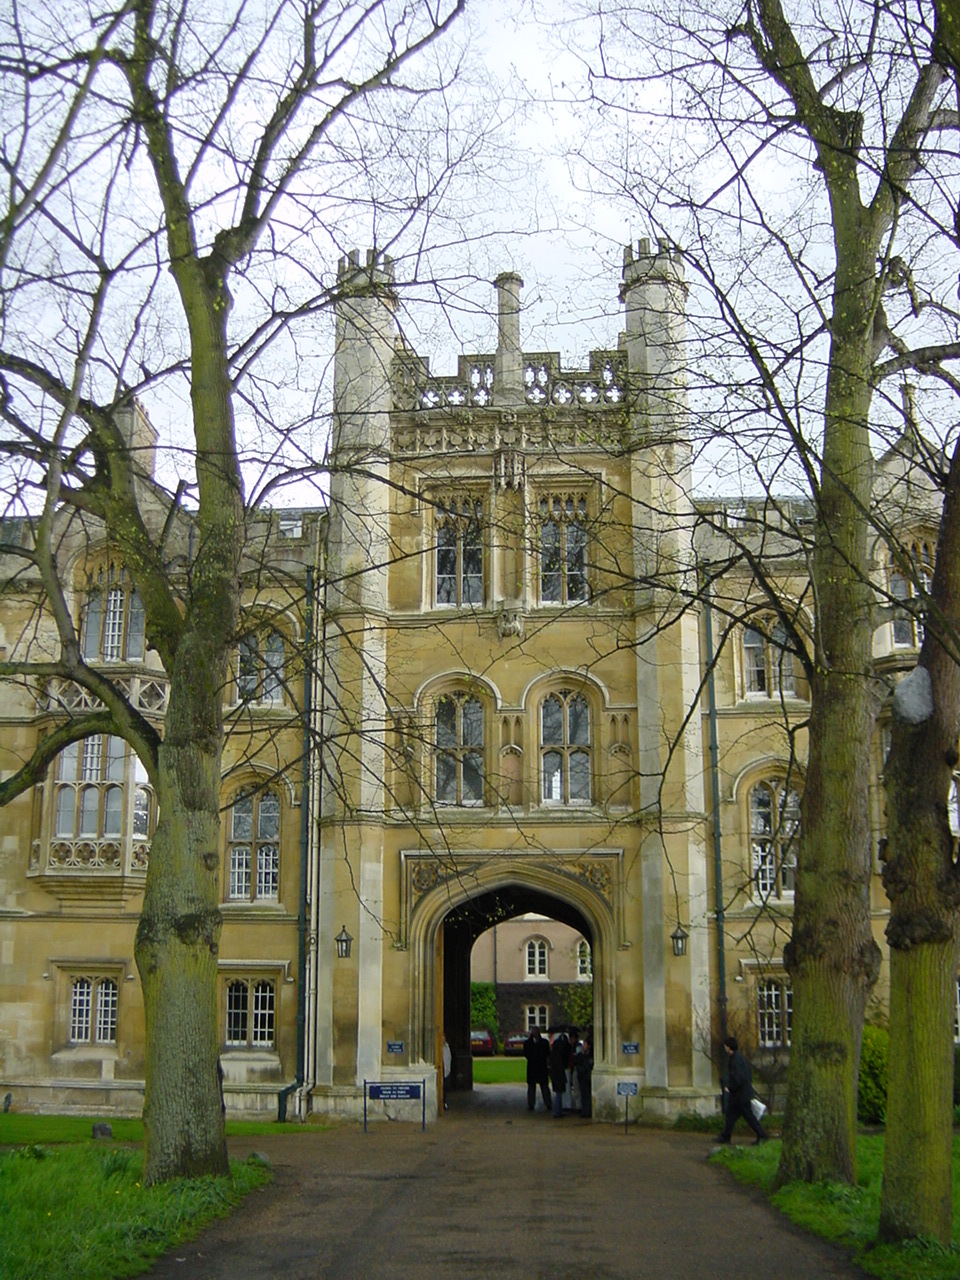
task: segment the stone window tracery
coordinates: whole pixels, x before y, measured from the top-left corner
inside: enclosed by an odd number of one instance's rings
[[[71,986],[70,1021],[69,1038],[70,1044],[115,1044],[117,1032],[118,986],[114,978],[83,976],[74,979]]]
[[[437,502],[435,522],[436,526],[435,600],[437,605],[450,606],[481,605],[483,600],[483,503],[475,498],[462,497]]]
[[[934,557],[932,545],[927,540],[916,540],[909,545],[909,557],[913,567],[912,577],[908,578],[899,568],[893,567],[889,570],[888,589],[894,608],[891,626],[893,648],[919,647],[923,640],[923,601],[929,593],[932,582]]]
[[[527,1005],[525,1009],[526,1029],[529,1034],[535,1027],[545,1033],[549,1024],[549,1006],[545,1004],[538,1005]]]
[[[795,658],[785,628],[779,623],[773,623],[767,628],[745,628],[742,635],[743,664],[745,693],[751,697],[777,697],[781,695],[792,697],[796,695],[796,677]]]
[[[585,601],[588,597],[587,564],[587,500],[585,494],[555,494],[541,498],[539,507],[540,603],[553,604],[568,604]]]
[[[478,806],[484,803],[484,710],[482,702],[475,696],[462,692],[441,695],[436,704],[434,725],[435,735],[435,799],[438,804],[454,806]]]
[[[279,894],[279,863],[281,807],[279,794],[271,789],[260,793],[244,792],[236,798],[229,810],[227,860],[227,900],[234,902],[277,902]]]
[[[525,971],[527,980],[548,981],[548,946],[546,941],[542,939],[531,939],[526,944],[526,962]]]
[[[749,812],[753,891],[755,899],[762,902],[772,899],[792,898],[794,893],[797,844],[800,832],[800,796],[795,789],[787,787],[783,779],[759,781],[750,791],[748,800]]]
[[[577,945],[577,975],[579,981],[591,981],[593,976],[592,967],[592,954],[589,942],[585,939],[581,939]]]
[[[237,703],[282,703],[285,679],[285,643],[283,635],[276,629],[263,634],[251,633],[240,638],[237,652]]]
[[[121,866],[121,846],[127,838],[136,845],[150,840],[156,821],[154,797],[144,766],[121,737],[92,735],[66,747],[57,759],[53,806],[52,839],[49,859],[50,865]],[[127,798],[132,790],[133,802],[129,820],[127,816]]]
[[[591,734],[591,719],[589,703],[583,695],[569,690],[563,690],[546,696],[540,706],[541,799],[544,804],[566,804],[589,803],[592,795]]]
[[[81,649],[84,660],[91,663],[141,662],[144,656],[145,630],[145,615],[142,600],[130,581],[126,569],[112,563],[99,566],[93,584],[87,592],[81,627]]]

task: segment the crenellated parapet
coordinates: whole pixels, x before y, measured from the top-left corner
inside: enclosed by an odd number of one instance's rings
[[[497,356],[490,354],[460,356],[456,375],[431,376],[427,361],[411,360],[405,352],[395,367],[394,390],[394,409],[425,414],[438,410],[548,407],[563,410],[584,409],[593,412],[605,409],[622,407],[627,395],[625,358],[620,351],[592,351],[587,370],[564,370],[558,352],[523,353],[520,357],[520,399],[503,395],[497,377]]]

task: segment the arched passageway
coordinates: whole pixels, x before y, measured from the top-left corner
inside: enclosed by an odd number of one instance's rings
[[[472,1087],[473,1065],[470,1042],[471,970],[471,953],[478,938],[496,924],[528,913],[560,921],[584,936],[593,948],[592,930],[584,914],[573,904],[529,886],[512,884],[481,893],[452,909],[444,919],[442,944],[443,964],[443,1030],[450,1044],[453,1057],[452,1083],[455,1089],[468,1089]]]
[[[472,1058],[470,1054],[470,953],[475,940],[495,922],[526,913],[535,913],[566,923],[585,937],[590,944],[593,970],[593,1040],[596,1065],[616,1063],[616,958],[620,937],[614,897],[605,892],[606,883],[602,876],[571,875],[562,864],[548,864],[545,859],[503,857],[478,860],[470,869],[471,874],[448,878],[421,895],[410,913],[409,942],[412,1040],[427,1061],[440,1064],[444,1031],[454,1053],[455,1071],[466,1089],[472,1084]]]

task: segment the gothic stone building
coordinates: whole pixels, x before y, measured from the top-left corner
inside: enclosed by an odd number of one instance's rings
[[[229,1113],[360,1113],[366,1081],[427,1080],[428,1114],[438,1113],[438,1065],[445,1034],[468,1084],[470,948],[491,924],[533,912],[560,921],[589,944],[594,1020],[596,1116],[615,1116],[618,1081],[636,1082],[645,1113],[711,1112],[717,1104],[716,1047],[722,1015],[760,1057],[781,1058],[790,1040],[790,988],[780,959],[791,916],[793,848],[802,784],[807,691],[793,650],[811,633],[800,544],[808,514],[801,503],[694,505],[684,346],[685,285],[679,257],[644,240],[626,251],[620,289],[626,324],[616,349],[592,352],[587,369],[564,370],[557,353],[522,350],[520,277],[497,277],[497,350],[460,358],[456,373],[436,376],[400,336],[391,264],[352,255],[341,264],[335,359],[333,467],[327,511],[267,514],[251,527],[246,629],[226,696],[229,729],[224,765],[222,840],[223,930],[219,964],[225,1094]],[[92,739],[63,755],[47,780],[0,813],[0,1086],[20,1108],[137,1112],[143,1087],[143,1011],[132,947],[156,810],[141,768],[121,741]],[[133,584],[103,534],[63,535],[61,564],[88,659],[123,677],[141,708],[162,723],[167,682],[143,644],[143,611]],[[77,688],[5,684],[0,701],[0,769],[13,771],[39,736],[86,699]],[[905,447],[878,460],[883,499],[916,539],[920,565],[934,532],[937,504],[912,473]],[[0,643],[8,658],[44,642],[38,583],[11,562],[4,567]],[[877,660],[893,672],[917,650],[910,584],[892,570],[877,543],[877,592],[897,605],[877,630]],[[790,608],[788,631],[735,547],[749,544]],[[126,426],[149,456],[153,430],[138,407]],[[881,944],[886,906],[877,874],[870,891]],[[4,541],[32,536],[27,523],[4,529]],[[179,530],[185,567],[191,550],[187,515]],[[317,662],[303,663],[304,637],[313,634]]]

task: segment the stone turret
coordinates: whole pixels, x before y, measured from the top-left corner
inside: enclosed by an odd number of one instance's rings
[[[682,256],[678,250],[671,250],[665,237],[659,240],[656,252],[651,251],[650,240],[642,238],[635,253],[632,245],[625,247],[620,296],[626,307],[626,330],[620,340],[621,348],[626,350],[630,372],[638,379],[649,424],[656,432],[677,430],[681,425],[685,396],[685,311],[688,288],[684,278]]]
[[[498,344],[495,359],[495,382],[497,401],[499,405],[518,405],[524,403],[523,368],[520,331],[520,292],[524,282],[516,272],[503,272],[493,281],[498,293]]]
[[[397,334],[395,315],[396,301],[393,261],[368,250],[363,266],[355,250],[339,263],[337,288],[332,451],[333,459],[330,506],[328,607],[339,607],[349,600],[356,606],[383,609],[386,599],[388,486],[385,475],[390,449],[390,414],[392,399],[392,367]]]

